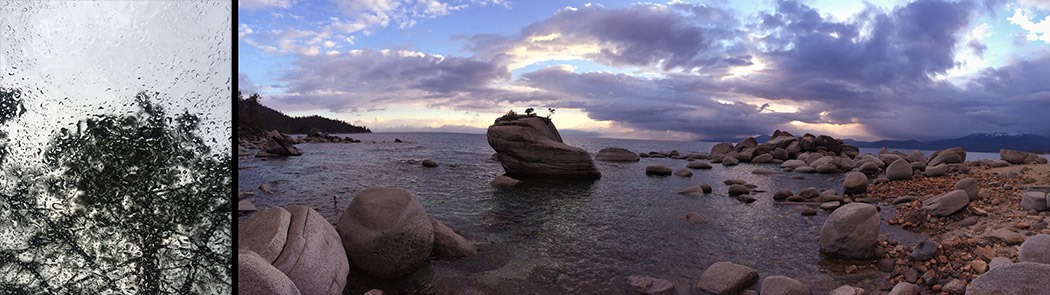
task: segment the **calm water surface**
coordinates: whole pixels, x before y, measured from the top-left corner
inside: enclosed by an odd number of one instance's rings
[[[510,189],[496,189],[487,184],[493,178],[504,173],[499,163],[489,159],[493,151],[482,134],[414,133],[345,134],[363,143],[297,144],[304,156],[267,160],[242,157],[239,164],[239,190],[256,192],[253,202],[260,207],[303,205],[312,207],[334,224],[356,193],[374,186],[400,187],[416,194],[427,212],[469,238],[481,242],[478,255],[462,260],[432,260],[424,269],[407,278],[396,280],[373,280],[352,269],[345,294],[360,294],[374,287],[396,294],[431,294],[468,285],[495,294],[632,294],[625,277],[639,273],[674,281],[679,294],[688,294],[705,268],[716,261],[729,261],[758,269],[762,277],[782,274],[810,284],[817,295],[846,283],[874,290],[886,276],[871,269],[845,275],[841,261],[821,257],[817,240],[827,212],[809,218],[799,214],[798,206],[774,204],[771,193],[784,187],[796,192],[807,187],[841,190],[841,175],[804,174],[805,180],[789,179],[794,173],[761,176],[750,173],[756,168],[780,169],[775,164],[744,164],[729,168],[716,164],[712,170],[694,170],[692,178],[645,176],[645,165],[666,165],[675,170],[686,167],[686,160],[642,158],[640,162],[622,163],[595,161],[604,177],[591,183],[529,183]],[[579,146],[593,154],[605,147],[621,147],[636,152],[677,150],[682,153],[709,152],[713,143],[565,137],[566,144]],[[743,179],[758,186],[757,201],[747,205],[727,196],[725,178]],[[682,196],[675,192],[703,183],[711,184],[715,193],[701,196]],[[881,231],[907,244],[920,238],[884,223]],[[679,221],[679,217],[693,210],[706,218],[710,224],[695,226]],[[437,168],[424,168],[407,160],[433,159],[441,165]],[[273,196],[260,192],[259,184],[276,181]],[[883,216],[892,214],[892,208],[883,208]],[[405,142],[394,143],[396,137]]]

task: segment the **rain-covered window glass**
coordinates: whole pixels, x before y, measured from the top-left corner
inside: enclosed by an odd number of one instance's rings
[[[232,291],[230,214],[231,154],[231,9],[229,1],[0,1],[0,294],[110,294],[141,293],[220,294]]]

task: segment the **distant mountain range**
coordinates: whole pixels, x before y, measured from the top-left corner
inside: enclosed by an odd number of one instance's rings
[[[982,133],[975,133],[959,138],[930,141],[904,140],[883,140],[870,142],[844,139],[844,143],[859,147],[899,149],[939,150],[954,147],[963,147],[966,151],[981,152],[989,152],[998,153],[1000,149],[1009,149],[1030,152],[1036,152],[1045,153],[1050,151],[1050,138],[1035,134]],[[739,142],[742,138],[734,139],[703,140],[718,142]],[[761,135],[755,139],[761,143],[769,140],[769,135]]]
[[[260,104],[258,100],[258,96],[254,94],[246,100],[239,95],[238,104],[238,137],[261,135],[264,131],[277,130],[282,133],[293,134],[305,134],[315,128],[326,133],[372,133],[367,127],[353,125],[344,121],[327,118],[315,115],[302,117],[290,117],[278,111]]]

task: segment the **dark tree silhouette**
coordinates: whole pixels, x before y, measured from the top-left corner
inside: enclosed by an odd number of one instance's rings
[[[214,155],[197,134],[199,119],[187,112],[171,118],[143,92],[134,97],[140,111],[130,115],[103,115],[85,121],[86,128],[78,132],[63,129],[44,153],[45,168],[26,172],[14,189],[16,198],[6,198],[5,207],[21,209],[26,220],[40,224],[40,228],[29,240],[29,248],[0,250],[0,291],[39,293],[216,293],[231,293],[232,263],[230,223],[232,170],[229,155]],[[9,257],[33,257],[27,262]]]

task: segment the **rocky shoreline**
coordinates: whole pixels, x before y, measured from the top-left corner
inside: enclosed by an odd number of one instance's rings
[[[682,154],[677,151],[638,153],[619,148],[604,148],[593,160],[615,162],[636,162],[648,158],[669,158],[685,160],[685,167],[677,170],[661,165],[644,165],[647,177],[692,177],[694,169],[711,169],[711,162],[729,167],[746,163],[780,164],[780,169],[754,169],[754,174],[804,173],[842,174],[842,187],[822,190],[809,188],[794,192],[786,189],[759,188],[742,180],[727,179],[728,195],[746,204],[767,197],[775,202],[783,210],[796,210],[809,217],[827,211],[828,217],[814,243],[819,243],[821,254],[846,264],[843,272],[875,271],[885,273],[888,279],[867,290],[848,285],[839,286],[829,294],[1028,294],[1050,283],[1050,273],[1042,272],[1050,261],[1050,204],[1040,185],[1050,185],[1050,167],[1038,156],[1006,150],[1001,152],[1001,160],[966,161],[966,151],[958,147],[935,152],[927,157],[919,151],[905,153],[883,149],[876,155],[860,153],[858,149],[831,137],[806,134],[798,138],[778,130],[769,142],[759,143],[752,138],[715,145],[709,153]],[[316,231],[336,233],[347,264],[374,278],[400,278],[418,271],[430,254],[450,258],[470,256],[478,251],[473,243],[427,215],[411,193],[391,188],[375,188],[362,191],[345,211],[336,226],[317,225]],[[509,189],[532,181],[532,177],[592,180],[601,177],[588,152],[565,144],[546,118],[524,116],[494,123],[487,138],[507,173],[489,181],[497,189]],[[703,294],[813,294],[805,282],[782,276],[767,276],[759,283],[759,270],[727,260],[710,265],[688,290],[676,290],[672,282],[640,273],[621,281],[640,294],[671,294],[698,291]],[[272,279],[274,294],[288,294],[288,283],[301,292],[321,285],[301,282],[306,276],[272,265],[280,271],[276,273],[258,261],[274,263],[272,251],[264,247],[242,252],[239,259],[254,264],[252,276]],[[896,214],[885,222],[929,236],[929,240],[906,244],[878,234],[882,220],[879,210],[893,207]],[[293,155],[291,144],[304,141],[271,131],[259,153]],[[702,215],[690,211],[679,218],[686,224],[702,227],[709,223]],[[680,191],[684,195],[712,194],[711,185],[703,184]],[[265,216],[280,208],[267,208],[248,219],[253,223]],[[298,208],[292,208],[291,223],[296,224],[296,216],[311,216]],[[318,133],[309,142],[338,142]],[[241,230],[244,237],[270,236],[256,231]],[[288,244],[292,242],[270,240],[261,245]],[[335,266],[336,277],[347,271]],[[383,294],[378,289],[365,294]],[[321,240],[309,243],[334,244]],[[316,261],[320,266],[333,261]],[[439,166],[431,161],[423,166]],[[273,226],[261,232],[274,232]],[[243,211],[257,210],[246,206]]]

